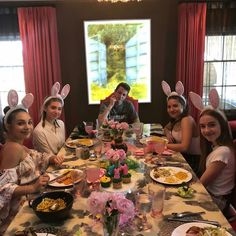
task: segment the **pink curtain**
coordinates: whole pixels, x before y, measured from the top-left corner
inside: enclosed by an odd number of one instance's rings
[[[178,9],[178,26],[177,67],[176,69],[177,73],[176,79],[182,81],[184,85],[185,89],[185,94],[187,98],[189,93],[192,90],[202,96],[203,77],[204,63],[204,49],[205,41],[206,19],[206,11],[207,7],[206,3],[180,3]],[[191,113],[195,119],[198,117],[198,112],[189,101],[189,105]]]
[[[26,91],[27,93],[31,92],[35,97],[33,105],[30,109],[30,113],[36,125],[39,121],[42,103],[46,96],[50,95],[52,85],[57,81],[61,83],[61,76],[59,52],[58,39],[56,15],[56,10],[52,7],[30,7],[26,8],[18,8],[18,15],[20,34],[23,47],[23,53],[24,71]]]

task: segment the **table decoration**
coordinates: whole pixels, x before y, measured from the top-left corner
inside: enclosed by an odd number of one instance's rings
[[[103,122],[102,126],[103,132],[103,138],[108,141],[110,141],[114,140],[113,147],[114,145],[114,149],[118,149],[118,147],[123,146],[120,144],[123,144],[123,134],[124,130],[128,130],[129,128],[129,127],[128,123],[124,122],[118,123],[120,122],[112,120],[108,121],[107,119]],[[124,148],[128,147],[126,146],[127,147],[122,147]]]
[[[135,215],[135,208],[133,202],[127,199],[124,194],[118,193],[96,192],[92,192],[88,199],[88,204],[89,210],[95,218],[103,223],[104,231],[104,235],[110,236],[114,236],[118,234],[120,228],[127,226],[133,219]]]

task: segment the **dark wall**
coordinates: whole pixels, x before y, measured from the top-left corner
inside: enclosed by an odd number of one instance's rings
[[[61,2],[56,4],[58,23],[59,42],[61,59],[62,77],[63,83],[69,83],[71,86],[71,92],[65,102],[65,107],[66,121],[68,132],[72,130],[75,125],[85,120],[91,120],[95,121],[97,117],[99,109],[99,105],[88,105],[88,99],[86,75],[86,69],[85,46],[83,22],[87,20],[112,19],[140,19],[151,18],[151,88],[151,103],[140,104],[139,115],[142,122],[160,122],[165,125],[167,116],[166,111],[166,98],[162,92],[160,84],[163,79],[169,81],[173,86],[175,79],[175,74],[177,35],[177,0],[147,0],[137,3],[133,2],[125,3],[99,3],[95,1],[89,1],[85,2]]]

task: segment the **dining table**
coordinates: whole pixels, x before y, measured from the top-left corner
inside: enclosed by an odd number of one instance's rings
[[[137,140],[131,130],[124,135],[124,141],[128,146],[127,158],[135,161],[137,164],[136,168],[129,170],[132,176],[131,182],[120,189],[103,188],[99,185],[97,191],[120,192],[129,199],[135,202],[135,194],[141,190],[148,195],[148,187],[149,183],[161,185],[165,187],[165,192],[164,205],[162,215],[153,218],[151,214],[147,214],[147,220],[152,226],[150,229],[146,230],[139,226],[139,220],[136,216],[133,221],[125,227],[119,230],[118,235],[127,236],[147,236],[152,235],[167,236],[186,235],[185,231],[180,228],[189,223],[201,224],[202,220],[211,223],[211,221],[217,222],[219,226],[226,229],[228,235],[236,235],[229,223],[217,206],[212,200],[209,194],[182,155],[178,152],[167,150],[161,154],[154,153],[148,154],[143,152],[145,145],[145,138],[163,136],[163,127],[159,124],[144,124],[142,140]],[[49,235],[68,236],[73,235],[78,236],[82,235],[95,236],[100,236],[104,235],[103,227],[102,223],[94,218],[88,208],[88,198],[92,191],[85,178],[74,186],[66,187],[58,187],[47,186],[45,191],[55,191],[60,190],[67,191],[73,194],[74,198],[73,206],[69,217],[63,221],[47,223],[40,220],[26,200],[4,234],[5,236],[17,235],[17,232],[27,232],[28,228],[32,229],[40,235]],[[67,143],[75,138],[78,133],[77,127],[75,128],[58,154],[64,156],[64,161],[61,167],[56,168],[73,169],[77,169],[83,171],[90,165],[99,165],[104,158],[104,153],[111,148],[110,142],[104,142],[101,135],[94,138],[93,145],[88,148],[90,155],[93,154],[96,146],[102,144],[102,156],[94,159],[86,158],[81,158],[76,155],[76,148],[72,148],[68,147]],[[190,177],[187,181],[187,185],[193,190],[192,196],[188,198],[181,197],[177,191],[184,184],[160,182],[151,174],[155,168],[162,168],[160,167],[179,168],[189,173]],[[182,212],[188,212],[193,213],[200,212],[203,214],[191,215],[175,220],[173,220],[173,213],[179,213]],[[55,167],[49,167],[47,171],[49,173],[55,170]],[[156,159],[156,162],[151,162],[150,157]],[[179,227],[181,233],[175,233]],[[145,155],[149,155],[148,162]]]

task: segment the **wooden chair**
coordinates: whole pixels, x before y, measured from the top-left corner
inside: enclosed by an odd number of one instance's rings
[[[129,96],[127,96],[126,99],[132,103],[134,107],[136,112],[138,113],[139,107],[138,99],[135,99]],[[100,104],[101,104],[109,99],[111,95],[109,95],[109,96],[102,100],[100,100]]]

